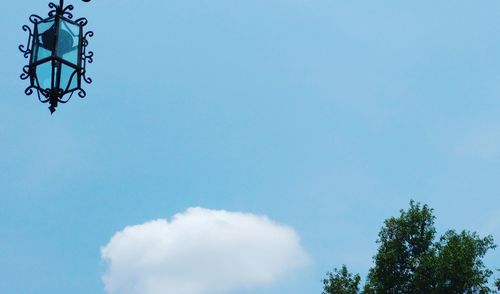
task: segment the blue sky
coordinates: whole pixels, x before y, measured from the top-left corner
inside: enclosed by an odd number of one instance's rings
[[[25,82],[18,78],[25,61],[16,47],[27,40],[21,27],[32,13],[45,16],[48,10],[46,1],[8,1],[3,3],[0,84],[2,103],[0,111],[0,287],[6,293],[105,293],[101,277],[105,269],[99,251],[116,232],[127,226],[170,216],[195,206],[261,214],[295,229],[313,263],[271,285],[233,293],[320,293],[323,273],[344,263],[365,276],[376,248],[375,240],[382,222],[414,199],[435,208],[440,233],[449,228],[474,230],[500,239],[500,7],[499,1],[405,1],[254,0],[250,1],[94,1],[87,3],[73,1],[75,17],[86,16],[95,35],[89,46],[95,53],[95,62],[88,67],[94,83],[87,86],[87,99],[74,98],[70,103],[60,106],[54,116],[32,96],[24,96]],[[486,256],[487,265],[500,267],[500,249]]]

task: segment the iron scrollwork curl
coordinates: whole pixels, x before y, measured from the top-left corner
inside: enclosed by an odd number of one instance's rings
[[[22,26],[23,31],[28,32],[28,41],[26,46],[22,44],[18,46],[18,48],[23,54],[24,58],[29,58],[32,52],[31,45],[32,44],[34,35],[30,27],[26,25]],[[30,67],[29,65],[25,65],[22,70],[22,74],[20,76],[21,79],[24,80],[28,79],[31,75]],[[30,21],[34,23],[36,23],[40,17],[35,15],[31,15],[33,16],[30,16]],[[26,95],[31,95],[33,92],[32,85],[25,90]]]
[[[73,5],[69,5],[65,7],[63,3],[60,3],[60,5],[58,5],[52,2],[50,2],[48,6],[52,9],[48,12],[49,17],[52,17],[58,14],[65,17],[69,19],[71,19],[73,18],[73,14],[71,12],[74,8],[74,6]]]
[[[77,89],[78,93],[78,96],[81,98],[85,98],[86,96],[87,95],[85,90],[81,88],[79,88]]]
[[[93,51],[89,51],[88,54],[86,54],[83,56],[87,61],[90,65],[93,61],[93,57],[94,55]]]
[[[42,90],[37,92],[38,94],[38,98],[40,102],[45,103],[49,102],[51,97],[51,90],[49,89],[44,89]],[[41,94],[47,99],[42,99],[40,94]]]
[[[59,94],[57,101],[60,103],[65,104],[70,101],[74,93],[74,91],[70,91],[72,92],[69,92],[69,97],[68,97],[65,99],[61,98],[64,96],[60,95]]]
[[[20,76],[21,79],[24,80],[28,79],[31,76],[30,67],[31,66],[27,65],[23,67],[23,72]]]
[[[31,43],[33,38],[33,34],[31,29],[29,26],[25,25],[22,26],[23,31],[28,32],[29,36],[28,37],[28,41],[26,47],[23,44],[19,45],[18,49],[24,54],[24,58],[28,58],[31,53]]]
[[[63,9],[62,14],[62,15],[67,17],[67,18],[71,19],[73,18],[73,14],[69,11],[71,11],[75,8],[74,7],[73,5],[69,5]]]
[[[52,2],[51,1],[48,5],[49,8],[53,10],[51,10],[49,11],[48,16],[51,17],[55,16],[59,11],[59,6]]]
[[[92,51],[87,52],[88,41],[88,37],[89,38],[94,36],[94,32],[90,31],[88,31],[84,36],[82,40],[82,48],[83,46],[82,55],[82,59],[83,61],[81,74],[83,79],[87,84],[91,84],[93,82],[91,78],[86,76],[86,67],[87,63],[91,64],[93,61],[94,52]],[[85,90],[82,92],[84,93],[83,97],[79,94],[81,98],[85,97],[86,95]]]
[[[29,19],[31,23],[36,24],[37,24],[43,21],[43,18],[35,14],[31,14],[33,15],[30,15]]]
[[[33,92],[34,87],[33,86],[29,86],[25,89],[24,93],[25,91],[25,94],[29,96],[33,94],[34,90]]]
[[[84,69],[83,68],[81,74],[83,79],[87,84],[91,84],[93,81],[91,77],[87,77],[86,74],[86,70]]]
[[[86,26],[88,24],[88,20],[84,17],[77,19],[74,21],[79,24],[82,27]]]

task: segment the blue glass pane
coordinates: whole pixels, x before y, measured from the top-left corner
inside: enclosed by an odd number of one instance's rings
[[[35,39],[34,48],[34,53],[32,56],[32,62],[36,62],[41,60],[52,55],[52,51],[54,46],[54,38],[55,34],[54,25],[54,19],[50,19],[42,22],[37,25],[38,33]]]
[[[51,56],[51,51],[50,51],[43,47],[39,46],[37,46],[37,56],[36,61],[39,61],[43,59]]]
[[[52,62],[48,61],[37,66],[36,69],[36,74],[38,86],[39,87],[43,89],[50,89],[52,86]]]
[[[38,30],[39,34],[41,34],[45,32],[47,30],[52,26],[54,22],[54,18],[50,18],[43,20],[37,24],[38,26]]]
[[[80,27],[64,20],[60,20],[59,33],[59,37],[57,47],[57,55],[67,61],[75,65],[78,65],[79,53],[78,53],[80,37]]]
[[[70,91],[75,89],[78,88],[78,76],[75,69],[71,67],[64,64],[62,64],[61,68],[60,87],[62,90],[66,90]]]

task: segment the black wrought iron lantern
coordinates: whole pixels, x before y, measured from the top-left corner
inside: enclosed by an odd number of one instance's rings
[[[92,83],[92,79],[86,76],[86,64],[93,61],[93,51],[87,51],[88,38],[93,36],[93,32],[84,32],[84,28],[88,22],[86,18],[81,18],[74,20],[71,11],[75,8],[71,5],[64,6],[64,0],[60,0],[59,5],[48,3],[51,10],[48,14],[48,18],[44,19],[37,15],[32,15],[28,18],[33,25],[33,29],[26,25],[23,26],[23,30],[29,32],[28,46],[19,45],[19,50],[23,53],[25,58],[29,58],[29,64],[23,67],[23,72],[20,78],[24,80],[29,79],[30,84],[25,91],[26,95],[31,95],[35,90],[41,103],[50,103],[49,108],[52,114],[56,109],[59,103],[67,103],[76,91],[81,98],[87,96],[81,82]],[[86,3],[91,0],[82,0]]]

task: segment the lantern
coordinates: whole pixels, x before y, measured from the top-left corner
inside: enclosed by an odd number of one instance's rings
[[[93,81],[86,76],[86,64],[93,61],[93,51],[87,52],[88,38],[94,36],[92,31],[84,33],[84,28],[87,23],[87,18],[72,20],[73,16],[71,12],[75,8],[71,5],[65,7],[63,1],[60,0],[60,4],[49,3],[50,11],[47,18],[43,19],[37,15],[31,15],[29,19],[34,27],[23,26],[23,30],[29,33],[28,46],[19,45],[19,50],[23,53],[25,58],[29,58],[29,64],[23,67],[23,72],[21,76],[23,80],[29,79],[30,84],[25,91],[26,95],[31,95],[35,90],[41,103],[50,103],[49,110],[53,113],[59,103],[67,103],[75,92],[78,92],[79,97],[84,98],[86,94],[82,87],[82,81],[89,84]],[[91,0],[82,0],[86,2]]]

